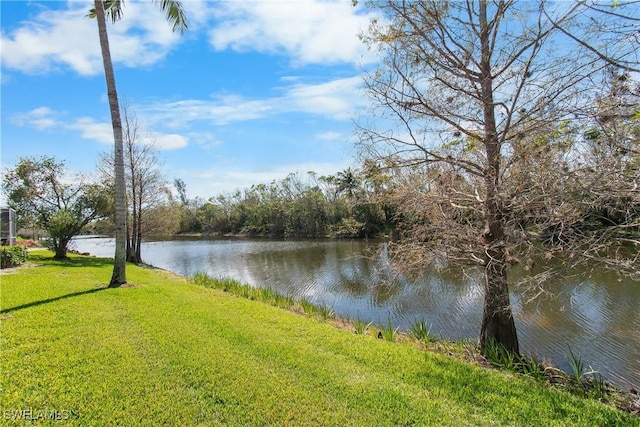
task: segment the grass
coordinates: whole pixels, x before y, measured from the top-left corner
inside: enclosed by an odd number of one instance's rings
[[[330,306],[326,305],[322,305],[318,308],[318,312],[321,318],[325,320],[334,319],[335,317],[335,313],[333,309]]]
[[[425,320],[418,320],[416,319],[410,328],[410,332],[412,337],[417,340],[423,342],[428,343],[434,340],[435,338],[431,331],[431,327],[427,327]]]
[[[310,316],[314,314],[315,311],[316,313],[316,308],[314,304],[305,298],[302,298],[299,302],[304,313]]]
[[[610,391],[603,377],[596,371],[591,368],[587,372],[580,356],[574,354],[570,347],[568,357],[571,370],[567,378],[569,379],[568,384],[569,388],[575,393],[579,394],[581,393],[599,399],[606,399]]]
[[[361,335],[365,334],[369,328],[371,326],[372,322],[365,323],[364,321],[359,318],[358,318],[352,322],[352,324],[354,328],[355,333]]]
[[[632,395],[624,393],[607,383],[602,375],[592,369],[585,371],[585,367],[580,356],[575,355],[569,348],[568,360],[571,371],[567,373],[551,366],[546,367],[533,356],[522,355],[511,353],[502,346],[494,341],[490,341],[484,351],[484,359],[495,367],[531,377],[537,381],[549,382],[574,394],[616,404],[620,408],[625,408],[631,412],[637,412],[639,401],[635,403]]]
[[[637,418],[612,407],[547,387],[530,379],[483,368],[444,355],[427,352],[409,343],[394,343],[336,328],[317,315],[308,316],[250,299],[257,294],[239,284],[227,283],[224,287],[248,294],[246,299],[220,289],[197,286],[187,280],[159,270],[128,266],[127,275],[131,286],[112,289],[105,286],[111,276],[110,260],[75,256],[69,261],[53,261],[47,251],[33,252],[29,262],[43,265],[0,276],[2,325],[0,370],[2,423],[21,416],[42,414],[41,425],[54,425],[60,421],[45,419],[56,414],[65,418],[66,425],[90,426],[221,425],[361,426],[430,425],[447,426],[522,425],[545,426],[588,425],[637,425]],[[273,305],[279,303],[273,295],[267,295]]]
[[[381,327],[380,330],[380,337],[387,341],[392,342],[394,341],[398,330],[398,328],[394,329],[391,322],[390,318],[388,316],[386,326]]]

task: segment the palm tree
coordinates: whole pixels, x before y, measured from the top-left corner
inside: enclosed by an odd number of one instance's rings
[[[126,191],[124,173],[123,148],[123,135],[120,111],[106,25],[106,14],[114,22],[118,21],[122,16],[124,0],[94,0],[94,7],[88,16],[97,19],[98,25],[99,37],[103,61],[114,136],[114,166],[116,207],[115,208],[116,238],[113,272],[109,287],[117,287],[126,283],[126,242],[127,238],[126,229]],[[165,15],[168,21],[172,26],[173,31],[179,30],[181,34],[188,26],[185,12],[180,1],[162,0],[154,0],[153,3],[157,5]]]
[[[351,201],[355,198],[357,190],[360,188],[360,180],[358,176],[357,172],[354,172],[350,167],[345,170],[338,172],[336,175],[336,181],[338,185],[338,192],[346,194],[347,198]]]

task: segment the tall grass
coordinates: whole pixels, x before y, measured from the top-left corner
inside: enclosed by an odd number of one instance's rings
[[[371,326],[372,322],[365,323],[364,321],[359,318],[352,322],[356,334],[363,335],[369,328]]]
[[[335,312],[330,306],[326,305],[320,305],[322,306],[318,307],[318,312],[322,319],[325,320],[331,319],[335,318]]]
[[[381,328],[380,333],[383,339],[392,343],[395,339],[396,334],[398,330],[398,328],[394,329],[391,322],[390,317],[387,317],[387,324]]]
[[[296,302],[292,296],[280,294],[274,289],[270,287],[258,288],[253,287],[247,284],[243,284],[236,280],[231,278],[214,278],[202,272],[196,272],[191,277],[191,281],[195,284],[209,288],[218,289],[242,297],[267,303],[279,307],[287,309],[295,306]],[[310,316],[317,315],[324,320],[335,319],[335,312],[329,305],[315,305],[306,298],[302,298],[297,302],[304,313]]]
[[[314,314],[316,310],[316,306],[306,298],[302,298],[299,302],[302,309],[304,313],[310,316]]]
[[[435,336],[431,331],[431,326],[427,327],[425,320],[418,320],[416,319],[410,327],[410,333],[416,340],[428,343],[434,340]]]
[[[510,352],[501,345],[492,340],[483,351],[486,360],[496,367],[531,377],[538,381],[551,383],[562,387],[570,392],[584,397],[588,396],[605,402],[616,400],[614,388],[606,382],[603,376],[591,368],[587,369],[581,357],[573,352],[570,348],[567,357],[570,370],[565,372],[550,366],[546,367],[533,356],[521,355]]]
[[[541,363],[532,355],[521,355],[508,351],[505,347],[494,340],[490,340],[483,353],[486,359],[493,365],[497,367],[526,375],[539,380],[545,379],[544,369]]]
[[[591,367],[587,370],[580,356],[573,353],[569,347],[568,362],[570,367],[569,378],[569,388],[574,392],[584,395],[589,395],[594,398],[601,400],[607,400],[607,397],[614,391],[606,382],[603,376]]]
[[[583,376],[585,372],[585,367],[583,362],[580,356],[574,354],[570,347],[569,349],[568,362],[571,370],[570,374],[572,379],[575,383],[580,384],[582,381]]]

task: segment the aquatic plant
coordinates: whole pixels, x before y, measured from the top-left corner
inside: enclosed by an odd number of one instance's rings
[[[361,335],[365,333],[368,329],[372,323],[373,322],[366,323],[362,320],[359,318],[352,322],[353,327],[354,325],[355,332],[356,334]]]
[[[380,334],[384,340],[392,342],[395,340],[395,336],[398,329],[398,328],[394,329],[391,322],[390,318],[388,316],[387,321],[387,325],[381,328]]]
[[[410,325],[410,330],[411,334],[416,340],[423,341],[427,343],[434,340],[435,336],[431,331],[431,326],[427,327],[425,320],[417,320],[417,318],[411,326]]]

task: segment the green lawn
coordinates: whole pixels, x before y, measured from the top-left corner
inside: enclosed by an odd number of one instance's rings
[[[637,418],[597,402],[576,397],[523,378],[474,366],[454,358],[423,351],[413,345],[388,342],[335,327],[321,320],[196,285],[162,271],[128,266],[128,280],[134,286],[111,289],[104,287],[111,275],[110,260],[76,256],[69,262],[51,261],[49,252],[33,252],[29,262],[43,265],[0,276],[2,322],[1,343],[0,425],[14,425],[12,418],[38,418],[44,425],[61,423],[46,417],[63,417],[63,425],[175,426],[214,425],[368,426],[425,425],[479,426],[486,425],[567,426],[639,425]]]

